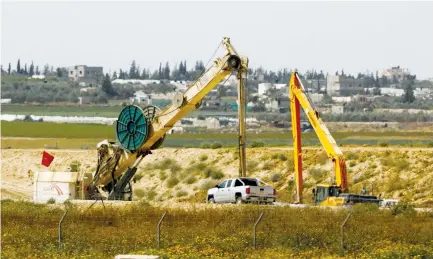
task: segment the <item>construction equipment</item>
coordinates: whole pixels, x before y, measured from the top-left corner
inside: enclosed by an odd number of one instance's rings
[[[332,181],[330,185],[319,185],[313,190],[314,204],[322,206],[338,206],[363,202],[370,203],[378,203],[381,201],[375,196],[361,195],[348,193],[347,173],[345,160],[342,152],[322,120],[302,84],[297,72],[293,72],[289,84],[289,93],[291,116],[292,123],[294,167],[295,172],[296,192],[296,203],[302,203],[303,182],[302,171],[302,152],[300,107],[301,105],[309,121],[317,135],[328,156],[332,160],[334,171],[332,177]]]
[[[97,144],[98,160],[96,171],[92,176],[86,175],[86,184],[81,184],[79,179],[85,179],[78,175],[76,184],[77,192],[84,199],[132,200],[132,183],[133,177],[144,157],[152,153],[151,150],[157,149],[163,143],[166,133],[184,116],[201,105],[201,100],[214,88],[230,75],[236,72],[239,85],[239,128],[240,176],[246,176],[245,163],[245,110],[244,79],[247,73],[248,65],[248,58],[239,55],[231,44],[229,38],[225,37],[218,48],[222,45],[225,49],[225,55],[215,60],[196,80],[184,93],[179,93],[174,96],[172,103],[163,110],[151,105],[143,108],[133,105],[126,106],[121,112],[116,122],[116,142],[103,141]]]

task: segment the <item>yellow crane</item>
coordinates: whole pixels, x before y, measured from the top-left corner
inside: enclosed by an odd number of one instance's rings
[[[151,150],[158,148],[164,140],[166,134],[177,122],[191,111],[199,107],[203,98],[229,75],[236,73],[238,81],[239,116],[239,130],[240,175],[245,176],[245,103],[244,80],[248,67],[248,58],[239,55],[231,44],[229,38],[224,37],[221,43],[225,49],[225,56],[216,59],[192,85],[183,93],[179,93],[174,96],[172,104],[161,111],[156,106],[148,106],[143,108],[133,105],[128,106],[123,109],[116,123],[116,142],[103,141],[97,144],[98,160],[96,171],[91,180],[86,181],[88,186],[84,186],[83,191],[89,193],[82,195],[90,198],[94,196],[110,199],[131,199],[132,192],[131,181],[140,163],[146,155],[151,154]]]
[[[318,185],[313,191],[314,201],[315,205],[326,206],[338,206],[362,202],[380,203],[377,197],[373,196],[353,194],[349,194],[346,165],[343,153],[330,133],[325,124],[320,117],[318,112],[309,97],[299,77],[297,72],[293,72],[290,79],[289,86],[289,93],[291,116],[292,125],[294,166],[296,187],[296,203],[302,203],[303,182],[302,167],[302,150],[300,105],[301,105],[309,121],[317,135],[328,157],[332,160],[334,171],[331,178],[332,180],[330,185]]]

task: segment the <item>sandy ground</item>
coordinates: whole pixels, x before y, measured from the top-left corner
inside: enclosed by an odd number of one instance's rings
[[[76,160],[80,161],[84,170],[91,171],[96,167],[96,163],[97,155],[96,150],[46,150],[56,157],[49,168],[42,166],[41,161],[43,150],[17,149],[2,149],[1,154],[1,191],[2,199],[6,198],[31,200],[33,193],[33,181],[32,176],[29,170],[36,171],[67,171],[71,163]],[[226,177],[236,177],[238,174],[238,160],[233,159],[234,149],[202,149],[188,148],[184,149],[172,148],[164,148],[153,151],[152,155],[147,156],[140,165],[139,172],[144,172],[144,177],[134,185],[134,188],[143,188],[146,192],[150,190],[155,191],[159,196],[159,201],[168,205],[175,197],[175,193],[181,191],[186,191],[188,196],[193,196],[203,184],[207,180],[199,178],[197,182],[189,186],[181,180],[187,176],[179,176],[181,182],[172,189],[167,189],[165,184],[160,178],[158,173],[146,172],[142,170],[148,163],[157,163],[167,158],[175,159],[184,169],[194,161],[198,162],[200,156],[204,154],[208,156],[206,163],[212,165],[222,170]],[[375,152],[388,150],[392,151],[397,149],[400,153],[409,152],[419,152],[426,156],[421,159],[433,158],[433,148],[412,148],[406,147],[402,148],[388,147],[342,147],[344,153],[353,152],[358,153],[366,151]],[[263,155],[277,152],[291,150],[286,147],[275,147],[271,148],[261,148],[247,149],[247,157],[248,161],[255,161],[261,164],[260,159]],[[276,171],[286,173],[285,164],[281,163],[275,168],[265,171],[259,169],[255,171],[253,176],[262,178]],[[421,181],[413,186],[421,186],[424,190],[426,182],[428,183],[432,170],[428,169],[429,173],[424,176],[419,178]],[[357,171],[362,171],[364,164],[359,164],[352,168],[355,171],[354,178]],[[382,174],[375,176],[379,180],[388,177]],[[415,173],[409,171],[404,174],[408,176]],[[310,148],[307,150],[322,150],[318,147],[316,148]],[[323,167],[330,170],[330,164]],[[417,165],[416,169],[419,170],[421,165]],[[418,162],[411,158],[411,162]]]

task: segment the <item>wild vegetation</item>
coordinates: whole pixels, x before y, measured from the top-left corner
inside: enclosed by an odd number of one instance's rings
[[[346,210],[302,209],[248,205],[242,206],[210,206],[202,208],[166,208],[152,207],[144,203],[122,207],[98,206],[88,209],[89,205],[78,206],[68,202],[63,206],[35,204],[2,200],[2,258],[90,258],[111,258],[118,254],[150,254],[159,255],[163,258],[292,258],[337,257],[343,254],[348,258],[429,258],[433,256],[433,222],[431,213],[415,213],[410,206],[402,207],[395,211],[386,210],[382,211],[370,206],[355,206],[345,229],[345,242],[346,250],[342,250],[340,243],[340,226],[348,214]],[[69,210],[62,225],[63,238],[61,251],[58,250],[58,222],[65,209]],[[164,212],[168,212],[161,226],[161,249],[157,249],[156,234],[156,226]],[[264,215],[257,228],[257,248],[253,250],[253,225],[262,211]]]

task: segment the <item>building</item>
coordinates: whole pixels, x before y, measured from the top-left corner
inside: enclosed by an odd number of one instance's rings
[[[381,76],[384,76],[389,80],[393,82],[397,81],[399,82],[404,79],[405,76],[410,75],[408,69],[404,69],[399,66],[395,66],[397,67],[393,67],[386,69],[384,69]]]
[[[152,100],[150,95],[147,94],[142,91],[138,91],[134,93],[134,97],[131,97],[130,99],[130,103],[133,104],[151,105],[152,104]]]
[[[104,75],[103,72],[103,67],[92,67],[84,65],[75,65],[77,66],[69,67],[68,70],[68,76],[69,80],[72,80],[76,82],[83,82],[87,85],[92,86],[97,86],[102,84]]]
[[[273,84],[269,83],[261,83],[259,84],[258,85],[258,94],[261,96],[265,95],[270,89],[274,88]]]
[[[332,105],[332,114],[340,114],[344,113],[344,106],[342,105]]]
[[[327,80],[327,94],[330,96],[351,96],[357,94],[363,94],[364,92],[364,86],[363,88],[364,83],[363,79],[359,79],[349,78],[345,76],[333,75],[328,75]]]
[[[145,86],[151,84],[160,84],[161,82],[161,80],[152,80],[144,79],[146,80],[136,79],[114,79],[116,80],[112,80],[112,84],[116,84],[123,85],[128,84],[137,85],[141,85]]]

